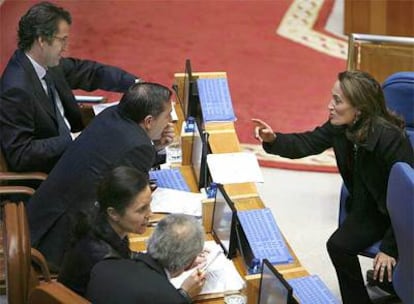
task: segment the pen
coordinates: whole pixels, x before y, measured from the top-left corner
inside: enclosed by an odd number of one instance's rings
[[[217,258],[220,255],[221,251],[216,251],[215,255],[211,258],[203,268],[199,269],[200,274],[201,273],[206,271],[210,266]]]

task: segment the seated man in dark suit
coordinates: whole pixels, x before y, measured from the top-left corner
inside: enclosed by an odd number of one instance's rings
[[[75,137],[83,128],[80,110],[72,93],[72,89],[82,89],[88,91],[99,89],[117,92],[126,92],[131,85],[138,81],[137,77],[118,68],[91,61],[61,57],[68,43],[71,23],[71,17],[69,12],[48,2],[43,2],[32,6],[20,20],[18,31],[18,48],[9,61],[0,80],[0,143],[10,171],[34,171],[49,172]]]
[[[138,303],[143,304],[183,304],[192,303],[192,299],[200,292],[205,280],[205,273],[198,268],[186,279],[178,290],[169,282],[169,278],[176,277],[189,267],[203,248],[204,242],[204,234],[200,223],[193,217],[181,214],[170,214],[159,222],[154,232],[148,241],[148,253],[139,255],[135,260],[125,259],[109,258],[98,263],[92,270],[87,291],[87,299],[96,304]]]
[[[158,84],[141,82],[131,86],[121,99],[120,103],[105,110],[98,115],[94,119],[74,142],[70,145],[49,175],[29,201],[27,205],[27,211],[31,235],[32,246],[38,248],[44,255],[48,261],[58,267],[61,263],[64,252],[68,242],[68,235],[71,230],[70,218],[80,211],[88,212],[94,205],[97,198],[96,191],[99,182],[107,172],[115,167],[124,166],[135,168],[146,174],[155,163],[156,150],[152,140],[157,140],[161,146],[169,144],[172,140],[173,134],[169,132],[172,106],[171,101],[172,92],[168,88]]]

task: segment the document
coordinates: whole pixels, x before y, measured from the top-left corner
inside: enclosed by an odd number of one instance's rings
[[[93,110],[96,116],[105,109],[118,104],[120,102],[118,101],[114,102],[106,103],[102,103],[93,105]]]
[[[229,291],[237,291],[245,288],[245,283],[235,267],[232,261],[226,258],[222,251],[221,247],[213,241],[207,241],[205,244],[205,249],[208,249],[210,252],[207,258],[207,264],[209,264],[209,259],[213,260],[206,270],[206,281],[200,293],[201,294],[223,293]],[[185,280],[196,269],[190,269],[179,276],[171,279],[171,283],[177,288],[179,288]]]
[[[226,184],[238,183],[255,182],[264,182],[263,176],[256,157],[253,153],[245,152],[238,152],[234,153],[229,153],[207,154],[207,162],[213,181],[217,183]]]
[[[93,106],[93,110],[95,114],[95,116],[107,108],[118,104],[119,102],[120,101],[116,101],[117,102],[101,103],[97,104]],[[178,116],[175,109],[174,104],[175,103],[172,103],[172,107],[171,116],[172,121],[174,122],[178,120]],[[91,98],[89,102],[97,102],[99,101],[95,101],[92,99]],[[80,96],[84,98],[88,96]],[[90,98],[89,96],[88,98]]]
[[[79,95],[75,95],[75,99],[77,102],[94,103],[100,103],[104,101],[105,99],[105,97],[103,96],[93,96]]]
[[[151,206],[152,212],[159,213],[182,213],[198,217],[202,217],[202,200],[206,197],[201,193],[197,193],[178,190],[158,187],[152,194],[152,199]]]

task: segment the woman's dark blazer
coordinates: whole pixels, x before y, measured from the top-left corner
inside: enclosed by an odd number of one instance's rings
[[[380,213],[389,217],[386,205],[386,194],[389,174],[392,166],[395,162],[405,162],[414,166],[414,153],[408,137],[405,132],[387,123],[377,121],[373,125],[365,143],[358,146],[357,159],[354,169],[359,172],[360,182],[353,184],[353,166],[351,165],[354,161],[354,144],[347,139],[344,127],[335,127],[328,122],[312,131],[301,133],[294,133],[288,134],[276,133],[276,140],[272,143],[264,143],[263,147],[266,152],[289,158],[298,158],[321,153],[327,149],[332,147],[335,153],[338,168],[343,180],[351,195],[346,208],[351,209],[353,205],[363,204],[368,201],[372,202]],[[397,250],[391,224],[383,238],[380,250],[396,258]]]
[[[129,248],[129,241],[127,237],[121,239],[107,221],[105,217],[100,216],[94,223],[92,227],[88,227],[89,231],[83,231],[84,235],[80,237],[66,253],[58,277],[58,281],[62,283],[77,293],[84,297],[86,290],[92,268],[99,262],[107,258],[122,258],[127,259],[131,258],[131,251]]]

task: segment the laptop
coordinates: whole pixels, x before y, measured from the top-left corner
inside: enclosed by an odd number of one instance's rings
[[[223,185],[218,184],[213,208],[212,227],[212,235],[215,240],[223,249],[224,254],[229,258],[233,258],[236,254],[237,246],[237,242],[235,230],[237,212],[233,203],[225,191]]]
[[[262,270],[260,283],[259,287],[259,291],[258,304],[290,304],[297,303],[293,297],[293,289],[289,284],[270,262],[266,259],[264,259],[262,265]]]
[[[258,304],[310,304],[340,304],[340,302],[332,293],[317,275],[310,275],[286,280],[268,260],[264,258],[262,266],[262,273],[259,291],[259,297]]]
[[[198,119],[195,122],[193,135],[191,155],[191,162],[194,173],[196,180],[199,189],[208,187],[211,181],[211,177],[209,171],[206,161],[207,155],[211,152],[208,143],[208,133],[203,130],[201,123]]]

